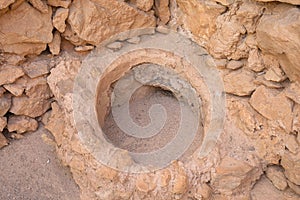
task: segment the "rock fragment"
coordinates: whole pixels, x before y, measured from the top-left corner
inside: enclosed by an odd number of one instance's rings
[[[280,190],[285,190],[287,186],[287,182],[282,169],[278,166],[269,166],[266,171],[266,175],[276,188]]]
[[[68,8],[71,3],[71,0],[47,0],[47,4],[54,7],[59,7]]]
[[[19,134],[24,133],[29,131],[33,131],[37,130],[38,126],[38,122],[34,119],[26,116],[11,116],[10,118],[9,116],[7,127],[9,132],[16,132]]]
[[[8,141],[2,133],[0,131],[0,149],[3,148],[3,147],[8,145]]]
[[[0,116],[4,116],[7,113],[11,106],[11,96],[7,94],[3,95],[0,99]]]
[[[20,77],[24,75],[24,72],[21,67],[9,65],[4,65],[0,66],[0,86],[5,84],[9,84],[14,82],[15,81]]]
[[[27,64],[24,66],[24,70],[26,74],[27,75],[31,78],[36,78],[44,75],[49,73],[50,71],[49,66],[49,62],[46,60],[37,60],[32,62],[31,62]]]
[[[5,117],[0,117],[0,131],[1,133],[6,126],[7,124],[7,118]]]
[[[48,44],[50,51],[53,55],[58,55],[60,53],[61,39],[60,33],[56,31],[54,34],[54,36],[52,42]]]
[[[289,179],[288,180],[297,185],[300,185],[300,151],[296,154],[294,154],[286,150],[283,155],[281,160],[281,164],[283,167],[285,171],[284,172],[285,176]]]
[[[53,17],[53,25],[58,31],[62,33],[64,32],[66,27],[66,23],[65,22],[67,18],[69,13],[69,9],[62,8],[58,8],[55,13]]]
[[[40,0],[28,0],[32,5],[32,6],[38,10],[42,13],[47,13],[48,11],[48,7],[46,3],[44,1]]]

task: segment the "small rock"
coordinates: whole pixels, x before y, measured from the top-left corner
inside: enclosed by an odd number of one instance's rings
[[[54,7],[59,7],[68,8],[71,3],[71,0],[47,0],[47,4]]]
[[[197,189],[195,196],[198,199],[210,199],[212,194],[212,189],[205,183],[201,183]]]
[[[150,10],[152,8],[153,4],[153,0],[130,0],[130,2],[134,4],[140,9],[146,12]]]
[[[9,65],[13,65],[15,66],[20,64],[24,61],[26,60],[23,56],[12,54],[4,54],[4,58],[7,64]]]
[[[288,185],[296,194],[300,195],[300,185],[297,185],[288,180],[287,179]]]
[[[32,6],[38,10],[42,13],[48,13],[48,8],[47,4],[43,1],[39,0],[28,0],[32,5]]]
[[[35,78],[49,73],[50,71],[49,66],[49,62],[46,60],[39,60],[32,62],[24,66],[24,70],[27,75],[31,78]]]
[[[0,87],[0,97],[2,97],[6,91],[3,87]]]
[[[126,41],[133,44],[138,44],[141,40],[141,38],[137,36],[132,38],[131,38]]]
[[[40,116],[46,112],[50,107],[51,100],[40,98],[32,98],[22,95],[24,96],[17,97],[13,97],[12,100],[12,105],[10,109],[10,112],[15,114],[16,115],[25,115],[34,118]]]
[[[283,172],[283,169],[278,166],[269,166],[266,171],[266,175],[276,188],[280,190],[285,190],[287,186],[287,182]]]
[[[9,6],[11,4],[15,2],[17,0],[0,0],[0,10],[5,8]]]
[[[250,69],[255,72],[260,72],[264,70],[265,68],[262,57],[261,56],[258,50],[259,49],[253,49],[249,52],[248,63],[246,66],[249,70]]]
[[[7,118],[5,117],[0,117],[0,131],[1,133],[6,126],[7,124]]]
[[[265,79],[271,81],[277,82],[281,82],[285,80],[286,80],[287,77],[283,71],[278,67],[273,67],[269,69],[268,70],[265,75]]]
[[[284,90],[286,96],[291,99],[295,102],[299,104],[300,104],[300,84],[296,82],[293,82],[295,83],[291,83],[287,88],[286,86],[285,92]]]
[[[160,187],[164,187],[168,186],[171,179],[171,174],[169,170],[168,169],[167,169],[160,170],[160,174],[159,172],[160,177],[158,183],[158,184]]]
[[[296,154],[294,154],[286,150],[283,155],[281,160],[281,164],[285,170],[284,173],[287,178],[293,183],[297,185],[300,185],[300,152],[299,152]]]
[[[7,95],[3,95],[0,99],[0,116],[4,116],[7,113],[11,106],[11,95],[5,94]]]
[[[114,42],[112,43],[107,45],[107,48],[109,48],[113,50],[118,50],[122,48],[123,46],[124,45],[120,42]]]
[[[8,141],[2,133],[0,131],[0,149],[3,148],[3,147],[8,145]]]
[[[50,119],[51,115],[51,111],[52,113],[51,109],[50,111],[48,111],[42,115],[41,121],[45,127],[47,125]]]
[[[300,145],[298,144],[296,136],[292,134],[288,134],[285,143],[286,148],[291,152],[295,154],[299,151]]]
[[[170,29],[165,26],[161,25],[160,25],[156,27],[156,31],[160,33],[166,34],[170,33]]]
[[[83,52],[93,50],[94,48],[94,46],[92,45],[85,45],[83,46],[78,46],[74,48],[75,50],[75,51],[79,52]]]
[[[226,67],[226,68],[234,70],[238,69],[242,67],[243,67],[244,63],[245,62],[241,61],[232,60],[230,61],[229,61]]]
[[[284,86],[282,84],[275,82],[266,80],[263,76],[257,76],[255,80],[254,81],[255,84],[259,85],[263,85],[269,88],[278,89],[282,89]]]
[[[269,89],[264,86],[259,86],[256,90],[252,95],[250,101],[251,106],[258,112],[265,117],[270,120],[274,120],[278,122],[280,126],[285,129],[288,134],[291,130],[292,126],[293,115],[292,117],[292,107],[291,102],[282,94],[284,93],[276,94],[276,91]]]
[[[243,70],[237,70],[239,71],[234,71],[230,73],[224,77],[224,81],[225,91],[228,93],[240,96],[247,96],[251,94],[256,88],[256,84],[255,86],[254,81],[255,78],[253,73],[249,71]]]
[[[58,8],[55,13],[53,17],[53,25],[58,31],[62,33],[64,32],[66,27],[66,23],[65,22],[69,14],[69,9],[63,8]]]
[[[56,31],[54,34],[54,36],[52,42],[48,44],[50,51],[53,55],[58,55],[60,53],[61,39],[60,33]]]
[[[155,176],[154,176],[150,174],[142,174],[138,175],[136,182],[136,186],[139,191],[147,193],[154,190],[156,187],[156,181]]]
[[[48,99],[52,97],[53,96],[51,91],[48,85],[47,80],[45,77],[37,77],[39,78],[31,79],[29,80],[26,86],[25,92],[28,97],[33,98]]]
[[[214,61],[217,68],[221,69],[225,69],[226,66],[228,61],[227,59],[215,59]]]
[[[20,77],[24,75],[24,73],[21,67],[9,65],[4,65],[0,66],[0,86],[6,84],[12,83]]]
[[[19,134],[24,133],[29,131],[33,131],[37,130],[38,126],[38,122],[34,119],[26,116],[10,116],[8,120],[8,122],[7,127],[9,132],[16,132]]]
[[[170,0],[155,0],[155,13],[159,18],[162,23],[167,24],[169,22],[170,18],[169,1]]]

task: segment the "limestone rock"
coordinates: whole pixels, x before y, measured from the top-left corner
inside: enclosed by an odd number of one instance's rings
[[[244,64],[243,61],[241,61],[231,60],[231,62],[230,60],[226,66],[226,68],[234,70],[238,69],[242,67],[243,67]]]
[[[300,50],[300,9],[290,6],[286,6],[285,8],[281,9],[277,12],[275,11],[271,14],[265,15],[261,18],[260,22],[257,27],[257,41],[259,46],[262,51],[266,53],[271,54],[278,58],[281,66],[284,71],[290,79],[295,81],[300,80],[300,56],[299,58]],[[282,5],[278,5],[279,8]]]
[[[48,99],[51,98],[53,96],[51,91],[47,83],[47,81],[45,77],[37,77],[39,78],[31,79],[29,80],[26,86],[25,92],[26,96],[32,98]]]
[[[58,55],[60,53],[61,39],[60,33],[56,31],[54,34],[54,36],[52,42],[48,44],[50,51],[53,55]]]
[[[212,175],[212,185],[215,190],[223,194],[230,195],[245,187],[251,187],[254,183],[260,176],[260,172],[254,167],[243,161],[237,160],[228,156],[226,156],[216,168],[215,174]]]
[[[300,5],[300,0],[257,0],[255,1],[264,2],[272,2],[276,1],[280,2],[287,3],[295,5]]]
[[[73,49],[78,52],[83,52],[93,50],[95,47],[91,45],[85,45],[83,46],[78,46]]]
[[[53,25],[59,32],[63,33],[65,30],[66,26],[65,22],[67,18],[69,13],[69,9],[62,8],[58,8],[55,13],[53,17]]]
[[[300,149],[300,145],[298,144],[296,136],[292,134],[288,134],[285,141],[285,145],[287,149],[291,152],[295,154],[297,154],[297,153]]]
[[[270,81],[279,82],[283,81],[287,78],[284,72],[278,67],[273,67],[269,69],[268,70],[265,75],[265,79]]]
[[[8,141],[2,133],[0,131],[0,149],[3,148],[3,147],[8,145]]]
[[[137,189],[141,191],[142,192],[148,193],[149,192],[155,189],[156,187],[156,177],[150,174],[141,174],[137,177],[136,184]]]
[[[251,106],[258,112],[265,117],[270,120],[274,120],[278,122],[280,126],[286,130],[287,132],[291,132],[292,120],[292,110],[291,103],[282,93],[278,94],[275,94],[273,89],[268,89],[264,86],[259,86],[256,90],[252,95],[250,101]]]
[[[0,87],[0,97],[2,97],[6,91],[3,87]]]
[[[20,77],[24,75],[24,73],[21,67],[14,66],[8,65],[3,65],[1,66],[0,67],[0,86],[6,84],[12,83]]]
[[[253,82],[255,78],[253,73],[250,72],[245,70],[237,70],[239,71],[234,71],[225,76],[223,80],[224,80],[224,83],[225,91],[228,93],[240,96],[245,96],[249,95],[256,89],[256,85]]]
[[[283,155],[281,160],[281,164],[285,170],[284,173],[289,180],[290,181],[297,185],[300,185],[300,152],[299,152],[296,154],[294,154],[286,150]]]
[[[24,133],[29,131],[33,131],[37,130],[38,126],[38,122],[36,120],[26,116],[11,116],[10,118],[9,116],[7,127],[9,132],[16,132],[19,134]]]
[[[18,54],[23,55],[34,54],[38,54],[46,49],[46,44],[52,41],[52,28],[53,30],[51,19],[52,13],[50,7],[48,13],[44,14],[40,12],[31,6],[27,2],[23,2],[20,6],[13,10],[9,11],[0,17],[0,29],[2,33],[0,36],[0,50],[6,52]]]
[[[48,8],[47,4],[43,1],[41,0],[28,0],[32,5],[32,6],[38,10],[42,13],[47,13],[49,11]]]
[[[142,13],[130,6],[124,2],[113,0],[114,1],[99,0],[96,2],[89,0],[74,0],[70,7],[68,21],[71,27],[72,31],[76,33],[81,39],[86,41],[91,44],[96,45],[115,34],[131,29],[139,28],[154,27],[155,25],[155,18],[144,13]]]
[[[266,171],[266,175],[276,188],[280,190],[285,190],[287,186],[287,182],[282,169],[278,166],[269,166]]]
[[[190,31],[193,35],[200,43],[207,42],[211,35],[215,32],[216,28],[215,24],[217,16],[218,16],[223,12],[224,12],[226,8],[225,7],[214,2],[209,3],[205,3],[204,1],[193,0],[189,1],[182,0],[178,0],[177,3],[179,7],[182,11],[184,14],[184,19],[183,23],[185,28]]]
[[[6,126],[7,124],[7,118],[5,117],[0,117],[0,131],[1,133]]]
[[[298,141],[300,145],[300,104],[295,104],[293,110],[293,123],[292,127],[293,125],[292,129],[294,133],[298,133]]]
[[[212,190],[206,183],[202,183],[197,189],[197,190],[195,195],[196,199],[210,199],[212,195]]]
[[[11,96],[7,94],[5,95],[3,95],[0,99],[0,116],[4,116],[10,108],[11,106]]]
[[[300,84],[296,82],[295,83],[291,83],[288,87],[285,88],[285,92],[284,90],[286,96],[291,99],[295,102],[299,104],[300,104]]]
[[[16,115],[25,115],[33,118],[36,117],[40,116],[46,112],[50,107],[50,101],[49,99],[37,98],[31,98],[24,95],[23,95],[19,97],[13,97],[12,100],[12,105],[10,109],[10,112],[15,114]]]
[[[24,69],[25,72],[30,78],[34,78],[39,77],[43,75],[48,74],[50,71],[49,62],[46,60],[37,60],[26,64],[23,69]]]
[[[264,66],[263,60],[258,50],[259,49],[252,49],[251,51],[250,49],[248,60],[248,64],[247,62],[246,68],[250,69],[255,72],[260,72],[264,70],[265,68],[265,64]]]
[[[296,194],[300,195],[300,185],[297,185],[291,182],[292,181],[287,181],[288,183],[288,185]]]
[[[47,0],[47,4],[51,6],[58,7],[68,8],[71,3],[71,0]]]
[[[154,2],[153,1],[155,0],[130,0],[130,3],[132,3],[138,7],[136,8],[138,8],[146,12],[150,10],[152,7]]]
[[[216,2],[221,3],[221,4],[226,6],[230,5],[234,3],[234,0],[213,0]]]
[[[5,8],[9,6],[11,4],[15,2],[17,0],[0,0],[0,10]]]
[[[164,24],[167,24],[168,23],[170,19],[170,14],[171,16],[169,6],[169,0],[155,0],[155,14],[159,17],[160,21]]]

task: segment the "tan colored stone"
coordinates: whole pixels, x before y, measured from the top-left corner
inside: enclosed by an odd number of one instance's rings
[[[52,97],[53,96],[51,91],[48,85],[47,81],[45,77],[37,77],[39,78],[31,79],[29,80],[26,86],[25,92],[26,96],[31,97],[29,98],[34,98],[39,99],[37,98],[44,99],[48,99]]]
[[[51,114],[51,115],[48,122],[45,126],[45,128],[51,132],[54,136],[57,144],[60,145],[62,144],[63,133],[65,128],[65,121],[63,112],[60,108],[58,104],[55,102],[51,104],[52,109]]]
[[[152,8],[154,1],[155,0],[130,0],[130,4],[131,3],[137,6],[137,8],[138,8],[146,12],[150,10]]]
[[[0,10],[6,8],[11,4],[15,2],[15,0],[1,0],[0,3]]]
[[[255,72],[260,72],[264,70],[265,68],[262,58],[258,50],[259,49],[252,49],[251,51],[250,49],[248,60],[248,64],[247,62],[246,68],[250,69]]]
[[[278,166],[269,166],[266,171],[266,175],[276,188],[280,190],[285,190],[287,186],[287,182],[282,169]]]
[[[96,45],[115,34],[131,29],[139,28],[154,27],[155,25],[155,18],[144,13],[142,13],[130,6],[124,2],[118,1],[112,0],[114,1],[99,0],[96,2],[89,0],[74,0],[70,7],[68,22],[71,26],[72,30],[82,39],[86,41],[91,44]],[[117,12],[111,12],[111,10],[119,11]]]
[[[269,88],[276,89],[281,89],[285,87],[280,83],[275,82],[266,80],[261,74],[259,77],[258,75],[254,81],[255,84],[259,85],[263,85]]]
[[[207,200],[205,199],[210,199],[212,195],[212,189],[205,183],[201,183],[197,189],[195,196],[198,199],[202,199]]]
[[[274,2],[275,1],[280,2],[287,3],[295,5],[300,5],[300,0],[257,0],[255,1],[264,2]]]
[[[200,43],[207,42],[211,35],[215,32],[216,28],[215,24],[217,16],[218,16],[223,12],[224,12],[226,8],[225,7],[214,2],[206,3],[203,1],[194,0],[188,1],[182,0],[178,0],[177,3],[179,7],[182,11],[184,14],[184,27],[191,32],[196,39],[199,40]]]
[[[244,63],[245,62],[241,61],[231,60],[231,62],[230,60],[226,66],[226,68],[234,70],[238,69],[242,67],[243,67]]]
[[[52,28],[53,30],[51,19],[52,12],[49,7],[49,12],[45,14],[41,13],[35,9],[26,2],[24,2],[17,8],[6,13],[0,17],[0,29],[2,33],[0,36],[0,48],[2,51],[12,53],[24,55],[33,54],[39,54],[46,49],[46,44],[52,41]]]
[[[295,104],[293,110],[293,120],[292,129],[294,133],[298,133],[298,141],[300,145],[300,104]]]
[[[0,97],[2,97],[6,91],[3,87],[0,87]]]
[[[215,172],[212,176],[212,185],[214,189],[222,194],[230,195],[238,191],[238,190],[245,189],[245,187],[251,187],[260,176],[261,172],[254,167],[243,161],[234,159],[234,158],[227,156],[226,156],[217,167],[216,166]]]
[[[58,7],[68,8],[71,3],[71,0],[47,0],[47,4],[51,6]]]
[[[234,3],[234,0],[214,0],[214,1],[222,4],[223,5],[227,6]]]
[[[257,87],[253,82],[255,78],[253,73],[250,72],[246,70],[237,70],[239,71],[234,71],[225,76],[223,80],[224,80],[224,83],[225,91],[228,93],[240,96],[247,96],[251,94],[256,88]]]
[[[155,13],[163,24],[167,24],[169,22],[171,14],[170,15],[169,0],[156,0],[154,1],[155,5]]]
[[[292,106],[290,101],[285,97],[283,93],[277,94],[276,94],[274,90],[270,89],[267,89],[267,88],[263,86],[259,86],[256,90],[252,95],[250,101],[251,106],[258,112],[265,117],[270,120],[274,120],[278,122],[281,127],[285,129],[288,133],[291,131],[292,121]]]
[[[180,166],[178,162],[174,163],[173,164],[176,170],[176,172],[175,176],[173,180],[172,191],[173,194],[177,195],[184,194],[188,188],[188,178],[186,173],[182,167]]]
[[[288,151],[285,151],[283,157],[282,155],[281,164],[285,170],[284,173],[287,178],[292,182],[297,185],[300,185],[300,152],[299,152],[296,154],[294,154]]]
[[[286,6],[282,8],[282,5],[278,5],[279,12],[275,10],[272,14],[265,15],[261,18],[260,22],[257,27],[257,38],[258,44],[261,50],[266,53],[271,54],[278,58],[280,65],[286,74],[290,79],[295,81],[300,80],[300,65],[299,67],[300,59],[299,55],[300,53],[300,13],[299,9],[291,6]]]
[[[65,22],[67,18],[69,13],[69,9],[62,8],[58,8],[55,13],[53,17],[52,23],[53,21],[53,25],[59,32],[63,33],[64,32],[66,27],[66,23]]]
[[[21,67],[8,65],[3,65],[1,66],[0,67],[0,86],[6,84],[12,83],[18,79],[20,77],[24,75],[24,73]]]
[[[72,44],[77,45],[77,46],[86,44],[87,43],[76,34],[78,33],[76,33],[72,30],[70,25],[68,24],[67,23],[65,32],[60,35],[62,36],[67,40],[69,40]]]
[[[295,83],[291,83],[288,87],[285,88],[285,92],[284,90],[286,96],[291,99],[295,102],[299,104],[300,104],[300,84],[296,82]]]
[[[285,137],[287,137],[285,141],[285,145],[287,149],[291,152],[295,154],[300,150],[300,145],[298,144],[296,136],[292,134],[289,134]]]
[[[139,175],[138,176],[136,182],[136,186],[139,191],[147,193],[155,189],[157,185],[156,184],[156,177],[151,174],[141,174]]]
[[[3,56],[3,61],[7,63],[9,65],[15,65],[13,66],[20,65],[23,61],[27,60],[23,57],[25,56],[22,56],[14,54],[9,54],[5,53]]]
[[[5,95],[3,95],[0,99],[0,116],[4,116],[7,113],[11,106],[11,96],[7,94]]]
[[[54,36],[52,42],[48,44],[50,51],[53,55],[58,55],[60,53],[61,39],[60,33],[56,31],[54,34]]]
[[[14,83],[12,84],[8,84],[3,86],[5,89],[15,96],[21,96],[23,94],[24,88],[23,86],[19,84]]]
[[[49,9],[48,11],[48,7],[46,3],[47,2],[45,2],[41,0],[28,0],[32,5],[32,6],[38,10],[42,13],[48,13]]]
[[[268,69],[264,77],[265,77],[266,80],[277,82],[281,82],[285,80],[286,80],[287,77],[283,71],[278,67],[273,67],[269,69]]]
[[[3,148],[3,147],[8,145],[9,143],[9,142],[1,132],[0,133],[0,149]]]
[[[297,185],[293,183],[292,182],[287,180],[288,184],[288,185],[296,194],[300,195],[300,185]]]
[[[7,124],[7,118],[5,117],[0,117],[0,131],[1,133],[6,126]]]
[[[33,131],[37,130],[38,126],[38,122],[34,119],[26,116],[10,116],[8,120],[8,122],[7,127],[9,132],[16,132],[19,134],[31,131]]]
[[[160,177],[159,175],[158,185],[161,187],[165,187],[168,186],[171,179],[171,174],[169,170],[168,169],[164,169],[160,171],[159,173]]]
[[[33,118],[36,117],[40,116],[46,112],[50,107],[50,101],[49,99],[37,98],[31,98],[23,95],[19,97],[13,97],[12,100],[12,105],[10,109],[10,112],[15,114],[16,115],[25,115]]]
[[[37,60],[32,62],[31,62],[25,65],[24,68],[23,68],[26,74],[27,75],[31,78],[34,78],[39,77],[43,75],[48,74],[50,71],[49,62],[46,60]]]
[[[83,46],[78,46],[74,48],[75,50],[75,51],[79,52],[83,52],[93,50],[95,47],[91,45],[87,45]]]

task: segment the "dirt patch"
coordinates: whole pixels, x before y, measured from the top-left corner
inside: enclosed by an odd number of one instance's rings
[[[79,188],[75,183],[68,168],[63,166],[60,162],[55,151],[55,147],[45,140],[43,138],[51,137],[51,135],[47,130],[41,127],[37,131],[26,135],[23,139],[16,141],[11,141],[12,144],[0,150],[0,199],[11,200],[50,200],[54,199],[75,200],[79,200]]]

